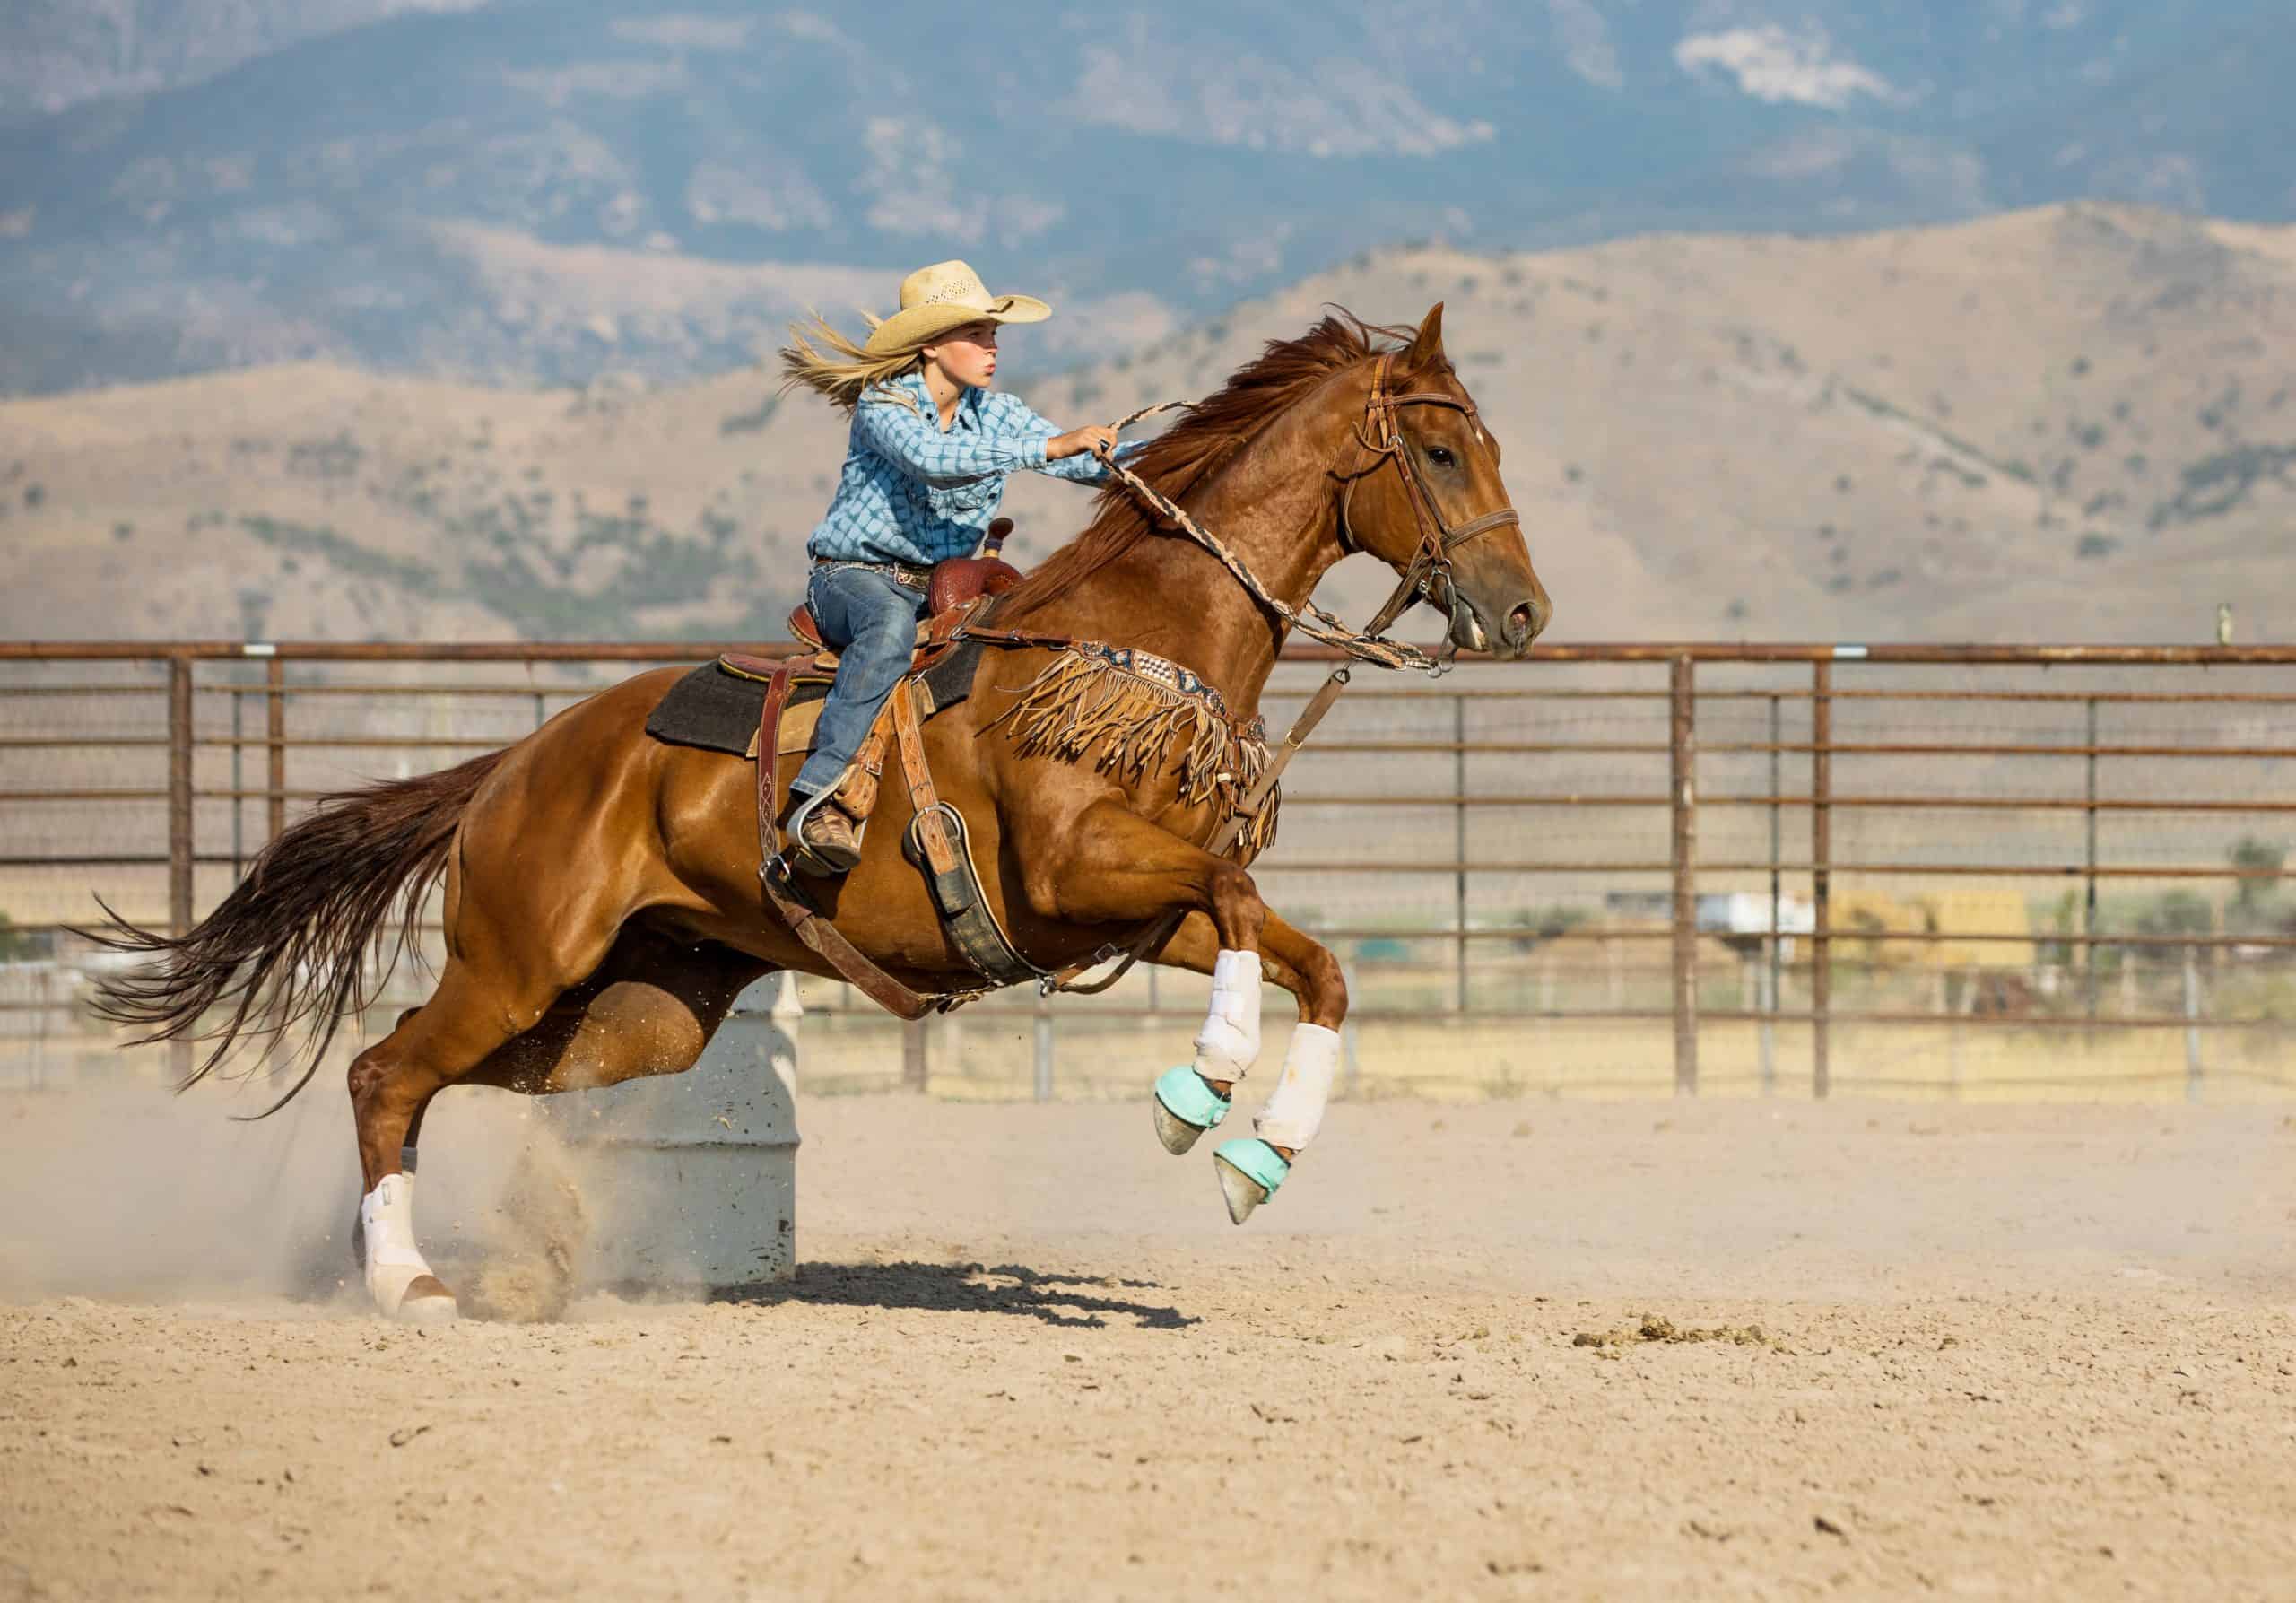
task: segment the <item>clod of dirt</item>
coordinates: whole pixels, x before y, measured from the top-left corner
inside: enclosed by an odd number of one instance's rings
[[[1679,1344],[1700,1342],[1721,1342],[1741,1346],[1775,1346],[1775,1342],[1757,1324],[1740,1327],[1682,1328],[1664,1317],[1645,1313],[1637,1328],[1600,1332],[1579,1332],[1572,1337],[1573,1347],[1608,1348],[1646,1344]]]

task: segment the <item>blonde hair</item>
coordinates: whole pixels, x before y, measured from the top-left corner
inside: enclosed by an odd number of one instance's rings
[[[790,324],[791,344],[778,352],[784,375],[779,394],[801,388],[814,390],[843,411],[852,412],[864,398],[884,399],[918,410],[914,397],[904,389],[892,388],[891,381],[922,368],[924,347],[940,343],[944,334],[909,343],[886,353],[872,353],[842,335],[816,312],[812,312],[806,324]],[[873,327],[881,320],[865,312]]]

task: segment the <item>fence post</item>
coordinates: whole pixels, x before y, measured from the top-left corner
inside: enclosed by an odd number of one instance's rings
[[[178,655],[169,657],[168,747],[169,758],[168,811],[170,918],[173,935],[187,935],[195,919],[195,824],[193,787],[193,663],[189,658]],[[179,1039],[170,1043],[170,1070],[179,1082],[189,1077],[192,1060],[191,1042]]]
[[[168,814],[170,923],[175,936],[187,934],[194,919],[193,695],[192,661],[178,655],[169,658],[168,739],[169,743],[169,810]]]
[[[928,1072],[927,1020],[920,1019],[904,1021],[902,1031],[902,1089],[922,1093],[927,1088]]]
[[[1040,991],[1036,1000],[1033,1024],[1033,1093],[1035,1102],[1045,1102],[1054,1099],[1054,1045],[1053,1021],[1048,995]]]
[[[1761,1091],[1765,1097],[1775,1094],[1775,1016],[1779,1009],[1782,943],[1779,929],[1781,911],[1781,757],[1782,723],[1780,697],[1774,693],[1769,698],[1769,736],[1770,910],[1765,993],[1760,1001],[1764,1016],[1759,1027]]]
[[[1697,1094],[1697,935],[1695,911],[1695,758],[1693,665],[1689,658],[1678,655],[1670,660],[1671,861],[1673,878],[1673,991],[1674,1044],[1674,1089],[1677,1095]]]
[[[266,663],[267,743],[268,757],[268,839],[275,840],[285,831],[285,712],[284,663],[275,653]]]
[[[2198,1103],[2203,1100],[2204,1067],[2198,1022],[2201,1016],[2199,977],[2196,946],[2188,942],[2183,947],[2182,972],[2187,1066],[2186,1097],[2188,1102]]]
[[[1454,762],[1455,862],[1457,866],[1455,879],[1455,959],[1457,983],[1457,1009],[1463,1021],[1469,1009],[1467,946],[1468,878],[1466,869],[1468,848],[1465,699],[1464,694],[1454,693]]]
[[[235,885],[243,876],[244,867],[243,690],[236,682],[230,688],[231,724],[230,763],[232,879]]]
[[[1813,665],[1811,810],[1813,910],[1811,1004],[1813,1036],[1813,1096],[1819,1100],[1830,1096],[1830,1050],[1831,957],[1830,946],[1831,772],[1831,662],[1822,658]]]
[[[2098,701],[2092,695],[2086,701],[2086,886],[2083,931],[2085,937],[2083,954],[2084,984],[2087,1015],[2093,1021],[2099,1015],[2099,997],[2097,967],[2098,900],[2097,879],[2098,858]],[[2094,1045],[2093,1031],[2087,1044]]]
[[[38,998],[33,1005],[30,1061],[26,1084],[32,1090],[45,1089],[47,1083],[46,1045],[50,1027],[50,1011],[55,1005],[52,1000],[54,964],[48,963],[36,971]]]

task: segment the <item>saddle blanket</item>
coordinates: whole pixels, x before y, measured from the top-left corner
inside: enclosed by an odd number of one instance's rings
[[[674,684],[648,718],[645,732],[657,740],[753,759],[767,685],[762,678],[731,668],[722,659],[691,670]],[[920,719],[968,698],[983,647],[979,641],[963,641],[921,675],[917,675]],[[807,751],[833,675],[799,676],[792,686],[777,741],[778,754]]]

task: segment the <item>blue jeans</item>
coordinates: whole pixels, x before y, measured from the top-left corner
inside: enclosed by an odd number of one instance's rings
[[[899,584],[884,573],[850,567],[816,568],[808,579],[807,603],[826,643],[841,652],[837,675],[819,719],[813,750],[792,783],[792,790],[810,796],[833,788],[853,761],[882,707],[912,661],[916,627],[925,609],[926,592]]]

